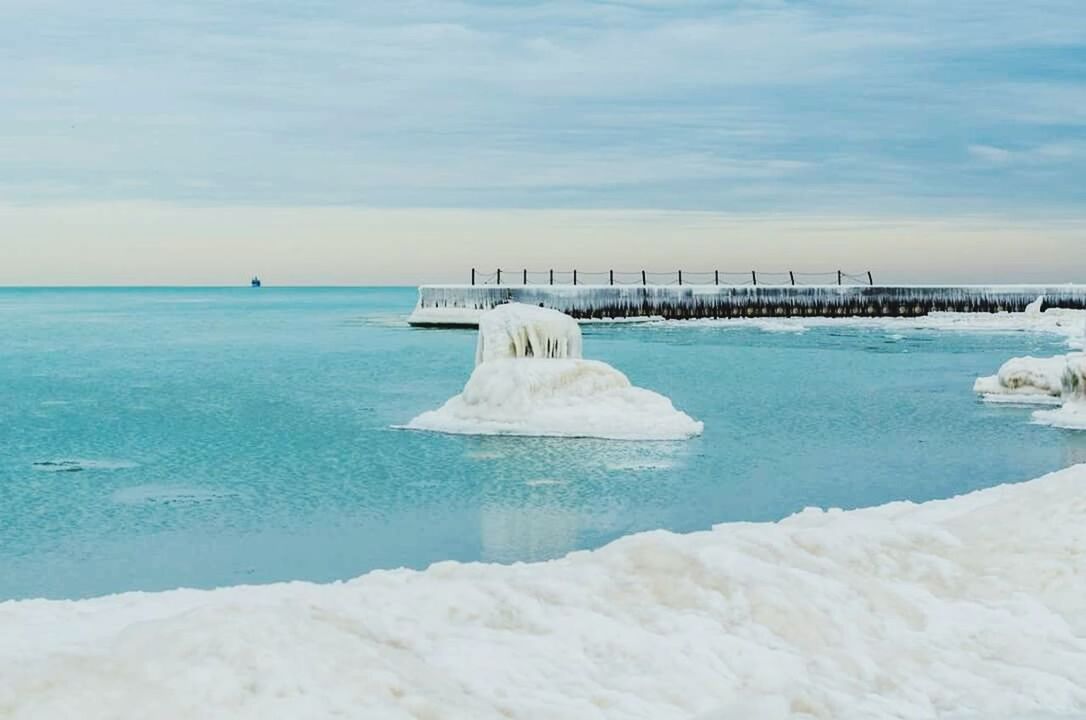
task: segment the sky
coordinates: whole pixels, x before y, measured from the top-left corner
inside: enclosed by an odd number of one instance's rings
[[[0,284],[236,284],[259,272],[272,284],[352,284],[463,281],[472,266],[518,268],[873,271],[880,280],[905,282],[1082,281],[1086,278],[1086,17],[1082,0],[798,0],[551,2],[256,0],[120,0],[99,4],[73,0],[0,0]]]

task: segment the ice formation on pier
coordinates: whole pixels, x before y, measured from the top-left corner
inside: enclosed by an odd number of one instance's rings
[[[912,317],[947,311],[961,314],[1002,313],[1041,315],[1045,308],[1086,308],[1086,285],[1029,286],[1025,285],[954,286],[831,286],[603,285],[452,285],[420,287],[417,305],[408,322],[417,325],[474,325],[486,310],[510,301],[555,308],[579,320],[630,318],[655,318],[672,320],[761,317],[784,318],[845,318]]]
[[[1013,358],[1004,363],[995,375],[978,378],[974,384],[974,391],[987,401],[1047,404],[1059,404],[1062,391],[1063,374],[1068,362],[1068,356],[1060,356],[1046,358],[1038,358],[1030,356]]]
[[[633,386],[625,375],[604,362],[581,359],[581,332],[575,320],[557,311],[519,304],[506,304],[482,315],[476,353],[476,366],[463,391],[436,410],[425,412],[408,422],[406,428],[461,434],[494,434],[593,437],[612,439],[662,440],[685,439],[702,433],[702,423],[675,409],[670,400],[654,392]]]
[[[424,571],[378,571],[345,583],[322,585],[300,582],[199,591],[133,593],[75,602],[34,600],[0,604],[0,716],[14,720],[142,720],[149,718],[490,718],[831,720],[899,718],[1081,718],[1086,711],[1086,464],[1033,480],[919,505],[903,502],[865,510],[808,510],[777,523],[732,523],[685,535],[656,531],[626,537],[600,549],[544,563],[506,565],[439,563]]]

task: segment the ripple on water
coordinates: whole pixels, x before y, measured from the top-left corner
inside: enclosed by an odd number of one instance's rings
[[[531,487],[553,485],[562,485],[566,484],[566,481],[550,478],[541,478],[537,479],[533,479],[525,481],[524,485]]]
[[[80,459],[60,459],[43,461],[31,463],[34,470],[45,472],[75,472],[101,470],[108,471],[134,468],[138,467],[138,463],[127,461]]]
[[[235,497],[237,493],[229,491],[174,485],[148,484],[119,489],[112,494],[113,502],[124,505],[137,505],[156,504],[186,506],[217,502]]]
[[[494,460],[503,458],[507,455],[501,451],[481,450],[465,452],[465,456],[470,459],[477,460]]]
[[[674,460],[660,459],[631,459],[621,461],[611,462],[606,464],[606,469],[610,471],[619,472],[632,472],[643,471],[664,470],[673,468],[676,464]]]

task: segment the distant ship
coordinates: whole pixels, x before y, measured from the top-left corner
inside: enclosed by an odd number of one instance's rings
[[[254,276],[251,281],[251,287],[256,288],[260,288],[262,285],[260,278],[258,276]]]

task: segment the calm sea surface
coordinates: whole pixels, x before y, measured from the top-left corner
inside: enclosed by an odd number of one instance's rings
[[[605,360],[706,423],[704,437],[681,443],[447,436],[390,429],[457,393],[472,370],[475,331],[414,330],[402,323],[415,301],[414,289],[244,289],[0,290],[0,597],[86,597],[126,590],[350,578],[375,568],[422,567],[437,560],[513,561],[547,559],[645,529],[697,530],[725,520],[775,520],[810,505],[856,507],[900,499],[925,500],[1034,476],[1086,459],[1086,436],[1028,424],[1028,409],[983,406],[971,394],[972,381],[1014,355],[1066,352],[1060,340],[1032,334],[983,335],[871,329],[814,329],[800,335],[694,326],[586,326],[585,356]]]

